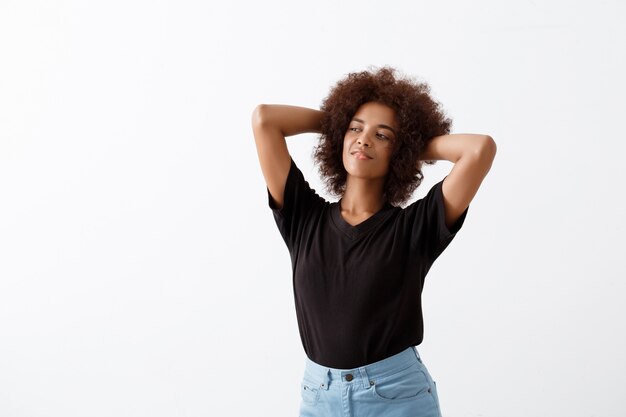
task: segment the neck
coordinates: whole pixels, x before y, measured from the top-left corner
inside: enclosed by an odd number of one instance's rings
[[[348,175],[345,192],[341,199],[340,207],[342,211],[356,216],[365,214],[378,212],[384,206],[385,202],[383,196],[384,178],[372,180],[354,177]]]

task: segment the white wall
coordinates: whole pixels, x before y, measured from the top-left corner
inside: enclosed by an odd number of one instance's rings
[[[388,64],[431,85],[433,94],[454,121],[453,132],[491,134],[498,146],[496,161],[473,202],[462,230],[429,272],[423,296],[426,339],[418,348],[438,387],[442,410],[445,417],[625,416],[626,359],[624,232],[624,134],[622,129],[626,39],[624,2],[512,1],[383,2],[367,1],[286,2],[118,1],[99,2],[61,1],[3,1],[0,5],[0,415],[4,417],[85,416],[296,416],[305,357],[296,323],[289,256],[272,217],[250,126],[251,111],[259,102],[318,107],[332,85],[349,72]],[[313,187],[330,200],[312,163],[313,134],[287,138],[290,152]],[[412,200],[420,198],[453,167],[442,160],[424,171],[426,179]]]

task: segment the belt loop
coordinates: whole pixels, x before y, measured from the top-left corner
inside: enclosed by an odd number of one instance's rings
[[[329,378],[330,369],[327,368],[321,383],[320,388],[326,390],[328,390],[330,377]]]
[[[366,367],[360,367],[359,370],[361,375],[361,379],[363,386],[364,389],[368,389],[369,388],[371,384],[369,380],[369,377],[366,370]]]
[[[421,358],[418,351],[416,346],[413,346],[413,350],[419,362],[423,362],[421,360]]]

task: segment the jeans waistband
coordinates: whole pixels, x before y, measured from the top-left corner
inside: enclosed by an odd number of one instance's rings
[[[364,366],[348,369],[344,369],[328,367],[316,363],[306,357],[305,377],[314,382],[320,389],[328,389],[331,381],[356,384],[360,384],[365,388],[369,387],[372,383],[372,381],[400,371],[412,365],[417,361],[421,363],[421,359],[418,350],[414,345],[396,354],[384,359]]]

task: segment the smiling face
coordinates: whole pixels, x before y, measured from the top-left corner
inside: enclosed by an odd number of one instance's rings
[[[344,137],[342,158],[344,166],[349,175],[366,179],[372,179],[383,178],[387,175],[398,128],[395,118],[395,110],[381,103],[375,102],[368,102],[359,107],[351,120]],[[359,150],[363,151],[361,155],[355,152]]]

